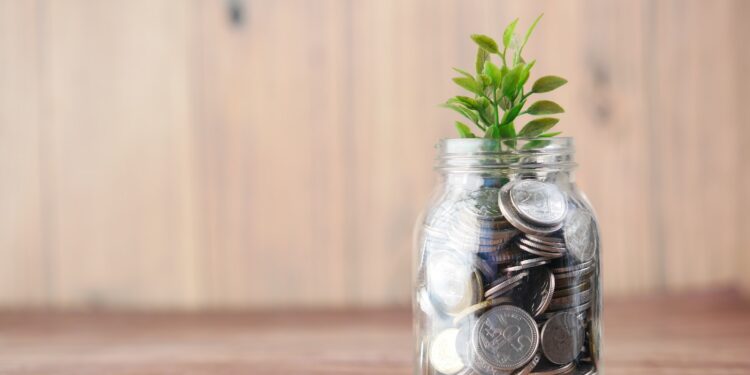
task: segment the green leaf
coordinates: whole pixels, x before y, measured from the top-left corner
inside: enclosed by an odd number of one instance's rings
[[[477,101],[479,116],[483,123],[488,126],[494,125],[495,121],[494,107],[490,101],[485,98],[478,98]]]
[[[463,70],[459,68],[453,67],[452,69],[457,72],[468,78],[474,79],[472,78],[474,78],[473,75],[472,75],[464,70]]]
[[[498,126],[496,125],[492,125],[494,126],[489,127],[486,132],[484,137],[490,139],[499,139],[500,137],[500,131]]]
[[[505,139],[511,138],[515,138],[516,136],[515,127],[513,122],[509,122],[509,123],[499,126],[499,128],[500,136]]]
[[[499,87],[502,82],[502,70],[490,61],[485,61],[483,69],[483,74],[490,77],[494,86]]]
[[[471,34],[471,39],[483,49],[490,53],[499,54],[498,44],[490,37],[485,35],[479,34]]]
[[[543,15],[543,13],[541,13],[532,24],[529,29],[528,29],[523,41],[522,44],[518,50],[517,54],[520,58],[521,53],[527,42],[533,31]]]
[[[511,42],[514,31],[518,21],[518,17],[506,27],[503,34],[503,44],[506,49],[509,47]]]
[[[456,84],[469,91],[478,95],[483,95],[483,91],[480,83],[479,83],[472,78],[466,77],[458,77],[452,79]]]
[[[482,73],[484,68],[485,62],[489,60],[489,53],[481,47],[477,49],[477,53],[475,67],[477,74]]]
[[[499,102],[499,105],[502,110],[506,111],[512,106],[512,102],[506,97],[502,97]]]
[[[535,64],[535,60],[534,60],[527,64],[526,63],[522,71],[519,80],[519,84],[522,88],[524,86],[528,79],[530,74],[530,71]]]
[[[440,106],[451,109],[455,111],[470,120],[475,124],[479,125],[479,115],[474,111],[458,105],[450,103],[447,103]]]
[[[556,76],[545,76],[540,78],[533,84],[532,88],[532,92],[537,93],[542,93],[551,91],[563,85],[568,82],[564,78]]]
[[[492,86],[493,83],[492,78],[485,74],[479,74],[478,77],[477,76],[479,82],[481,82],[483,87],[485,87]]]
[[[464,96],[457,96],[453,98],[451,98],[446,102],[449,103],[453,103],[457,104],[462,105],[467,108],[470,109],[476,110],[478,107],[476,100],[472,98]]]
[[[546,133],[539,136],[540,137],[549,138],[554,137],[562,133],[563,132],[552,132],[550,133]]]
[[[514,120],[519,114],[525,103],[525,100],[520,102],[514,106],[508,111],[505,113],[501,122],[503,124],[514,121]]]
[[[553,101],[545,100],[541,100],[532,104],[526,111],[528,113],[534,115],[545,115],[550,114],[563,113],[564,109],[559,105]]]
[[[536,137],[544,133],[555,125],[560,119],[548,117],[546,118],[541,118],[533,120],[527,123],[519,133],[519,137],[524,137],[531,138]]]
[[[519,65],[508,72],[508,74],[503,77],[502,84],[502,88],[503,96],[507,97],[512,100],[516,97],[521,70],[523,66]]]
[[[458,121],[455,121],[455,126],[458,132],[462,138],[476,138],[476,137],[471,131],[469,127],[469,126]]]

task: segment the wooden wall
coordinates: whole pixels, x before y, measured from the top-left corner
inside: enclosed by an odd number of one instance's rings
[[[436,139],[452,135],[453,115],[435,105],[457,92],[450,81],[452,66],[471,66],[475,50],[467,35],[478,32],[499,35],[504,25],[518,15],[524,29],[540,11],[546,14],[526,51],[538,61],[534,74],[560,74],[571,82],[554,97],[568,110],[559,128],[578,139],[579,182],[597,208],[603,229],[605,287],[610,294],[734,286],[750,290],[750,173],[750,54],[748,47],[750,6],[742,0],[706,1],[447,1],[244,0],[26,1],[0,0],[0,305],[7,306],[171,308],[386,305],[408,303],[412,223],[428,198],[434,179],[432,164]]]

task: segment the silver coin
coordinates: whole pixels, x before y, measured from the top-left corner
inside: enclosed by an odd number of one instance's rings
[[[510,297],[514,300],[515,304],[527,311],[533,316],[537,316],[541,314],[545,311],[552,300],[555,286],[555,280],[551,272],[547,268],[538,267],[528,270],[528,276],[525,283],[519,287],[514,289]]]
[[[498,272],[497,265],[491,262],[480,257],[475,260],[475,265],[484,277],[489,280],[495,278]]]
[[[519,264],[511,266],[506,267],[501,270],[503,273],[520,271],[527,269],[544,265],[549,263],[549,258],[537,258],[525,260],[521,261]]]
[[[571,278],[576,279],[584,277],[592,273],[594,269],[592,265],[588,267],[564,273],[555,273],[555,278],[559,280],[562,279],[567,279]]]
[[[417,304],[422,312],[429,316],[433,316],[437,315],[437,310],[436,310],[426,289],[422,288],[416,293],[416,298]]]
[[[549,319],[556,314],[560,312],[568,312],[573,313],[577,315],[589,309],[591,304],[590,301],[580,305],[572,308],[559,311],[552,309],[548,307],[548,311],[544,314],[540,316],[540,319]]]
[[[546,358],[551,362],[560,365],[571,363],[578,356],[582,349],[584,334],[584,328],[574,313],[564,312],[552,316],[544,325],[541,332],[541,342],[542,350]]]
[[[565,217],[567,206],[567,202],[564,195],[556,185],[548,183],[532,180],[518,180],[512,184],[509,190],[511,202],[521,217],[540,225],[547,226],[552,226],[560,223]]]
[[[516,243],[517,247],[522,250],[528,253],[535,255],[541,256],[547,258],[559,258],[565,255],[559,252],[552,252],[541,250],[534,248],[528,246],[522,243]]]
[[[489,288],[485,292],[485,297],[489,297],[497,294],[509,289],[513,284],[523,280],[522,279],[528,276],[528,272],[522,272],[515,275],[497,280],[491,284]]]
[[[556,289],[554,295],[555,298],[559,297],[563,297],[579,293],[586,290],[590,290],[591,286],[591,282],[585,282],[571,287],[565,288]]]
[[[581,269],[585,269],[593,265],[593,260],[590,260],[590,261],[578,264],[574,264],[562,267],[551,268],[553,273],[558,273],[558,274],[571,272],[576,271]]]
[[[539,333],[535,322],[530,315],[518,307],[507,305],[503,305],[491,309],[480,316],[473,334],[473,347],[478,357],[495,369],[502,371],[514,370],[524,365],[532,359],[539,346]]]
[[[558,225],[547,226],[539,225],[527,220],[523,219],[510,202],[510,195],[508,191],[509,183],[500,190],[499,206],[504,216],[514,227],[527,234],[536,235],[546,235],[558,231],[563,225],[562,221]]]
[[[574,307],[590,301],[591,295],[591,288],[578,293],[566,296],[561,296],[553,298],[549,305],[550,309],[555,310],[565,309]]]
[[[430,351],[429,356],[432,367],[441,373],[448,375],[452,375],[457,373],[466,366],[465,365],[457,350],[456,340],[459,330],[455,328],[450,328],[441,332],[435,337],[430,346]]]
[[[576,277],[560,278],[556,278],[556,284],[558,288],[563,289],[574,287],[581,284],[590,283],[592,278],[588,275],[584,275],[584,277]]]
[[[566,219],[563,232],[568,251],[580,262],[585,262],[591,260],[594,255],[597,244],[598,235],[593,217],[587,211],[580,209],[576,209],[571,212]]]
[[[537,243],[526,238],[521,238],[517,241],[521,244],[540,250],[550,252],[559,253],[563,253],[566,249],[564,245],[560,246],[553,246],[540,243]]]
[[[506,248],[483,256],[487,261],[496,264],[506,264],[512,262],[520,257],[520,252],[516,251],[512,248]]]
[[[474,287],[473,276],[473,268],[470,261],[455,251],[439,251],[430,254],[427,259],[426,268],[426,276],[427,288],[432,299],[436,306],[442,311],[449,313],[456,313],[465,308],[473,304]]]
[[[488,296],[485,298],[492,298],[490,299],[498,298],[512,291],[519,286],[524,284],[523,280],[519,280],[515,282],[500,290],[499,290]]]
[[[564,240],[562,238],[554,237],[543,236],[531,235],[528,234],[524,236],[530,240],[538,243],[545,244],[552,246],[565,246]]]

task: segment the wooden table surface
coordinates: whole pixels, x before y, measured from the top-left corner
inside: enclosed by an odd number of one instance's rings
[[[408,310],[313,312],[247,313],[94,313],[8,312],[0,313],[0,374],[125,374],[129,375],[178,374],[411,374],[411,325]],[[605,306],[605,367],[607,374],[750,374],[750,304],[734,294],[726,292],[678,297],[654,297],[606,301]]]

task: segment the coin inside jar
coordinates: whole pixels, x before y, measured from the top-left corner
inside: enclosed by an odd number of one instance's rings
[[[539,345],[539,333],[536,323],[530,315],[518,307],[507,305],[502,305],[491,309],[480,316],[472,336],[473,346],[482,367],[486,364],[499,371],[507,371],[519,368],[531,360],[536,352]]]
[[[596,226],[593,218],[589,213],[582,209],[576,209],[571,212],[566,219],[563,231],[566,245],[569,252],[580,262],[585,262],[591,260],[594,255],[596,248],[598,235],[596,231]]]
[[[539,181],[531,180],[521,180],[511,186],[510,191],[510,196],[511,202],[521,217],[540,225],[552,226],[557,224],[562,221],[565,217],[567,206],[567,202],[563,194],[556,185]]]
[[[537,235],[548,235],[559,230],[563,224],[562,220],[556,221],[551,225],[540,224],[538,221],[534,221],[524,217],[513,203],[509,192],[518,184],[524,180],[517,180],[508,183],[500,189],[498,200],[498,205],[504,217],[515,227],[526,234]],[[529,202],[524,201],[527,206]]]
[[[552,274],[547,268],[538,267],[528,270],[528,277],[526,282],[512,291],[511,296],[515,304],[527,311],[533,316],[537,316],[543,313],[547,308],[552,300],[555,286],[555,280]]]
[[[468,260],[458,252],[447,250],[440,250],[430,254],[427,260],[426,273],[427,289],[435,304],[440,310],[450,314],[454,314],[476,302],[475,297],[473,268]]]
[[[465,367],[465,365],[458,352],[456,342],[459,330],[455,328],[449,328],[439,333],[430,345],[430,363],[436,370],[444,374],[449,375],[455,374]]]
[[[541,342],[542,350],[546,358],[551,362],[560,365],[572,362],[578,355],[582,348],[584,333],[584,329],[575,313],[565,312],[554,314],[544,325],[541,332]]]

